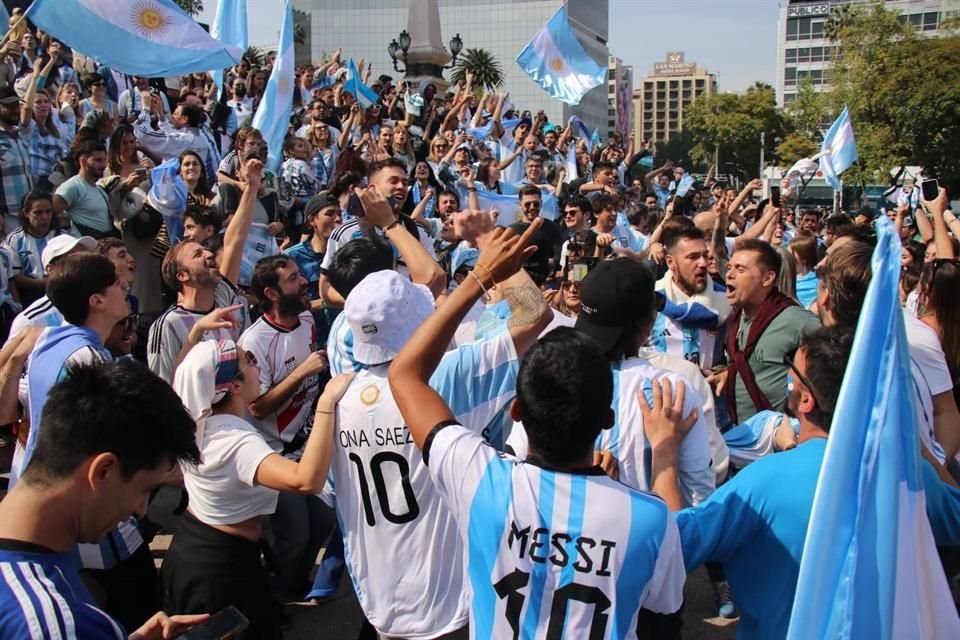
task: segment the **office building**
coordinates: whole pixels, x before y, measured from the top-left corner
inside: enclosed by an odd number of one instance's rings
[[[836,7],[846,4],[866,4],[867,0],[791,0],[781,4],[778,23],[777,76],[776,82],[778,102],[781,107],[795,100],[798,83],[803,79],[809,77],[815,89],[822,91],[829,90],[829,65],[835,46],[825,35],[825,24]],[[960,16],[960,0],[886,0],[886,7],[901,12],[901,20],[908,22],[924,35],[935,36],[939,34],[941,25],[946,18]]]
[[[515,65],[515,58],[534,35],[563,4],[565,0],[438,0],[443,43],[447,42],[459,32],[465,50],[471,48],[487,49],[500,62],[505,78],[503,89],[510,92],[511,101],[518,108],[536,112],[542,109],[553,123],[564,124],[570,116],[577,115],[592,127],[605,128],[609,117],[608,88],[602,85],[589,92],[577,107],[573,107],[552,99]],[[408,12],[410,0],[293,0],[294,8],[307,14],[304,24],[309,25],[310,56],[315,62],[342,46],[344,58],[363,59],[373,64],[373,77],[386,74],[398,79],[404,74],[395,72],[386,46],[403,30],[408,29]],[[571,24],[584,48],[592,58],[602,65],[608,60],[608,0],[567,0],[566,5]]]
[[[633,82],[632,67],[623,64],[622,60],[614,56],[610,56],[608,64],[608,119],[606,123],[606,130],[608,134],[616,131],[622,136],[625,142],[629,134],[633,129]]]
[[[634,91],[633,96],[637,145],[646,140],[663,143],[682,130],[685,110],[694,99],[703,94],[711,95],[717,92],[716,76],[694,63],[686,61],[684,51],[667,52],[665,61],[655,63],[651,74],[643,78],[638,89]]]

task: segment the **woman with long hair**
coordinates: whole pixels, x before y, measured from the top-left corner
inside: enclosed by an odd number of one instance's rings
[[[503,195],[511,195],[515,194],[517,190],[514,185],[500,182],[502,175],[501,163],[492,158],[486,158],[479,161],[476,174],[475,185],[478,191],[483,191],[492,192]]]
[[[64,155],[67,149],[67,145],[54,118],[50,97],[42,87],[54,64],[52,57],[43,68],[36,67],[27,79],[27,86],[20,114],[21,135],[25,137],[29,151],[30,167],[36,186],[45,189],[53,189],[49,179],[57,163]]]
[[[138,150],[136,138],[132,126],[124,123],[119,125],[111,135],[108,145],[107,160],[107,175],[117,175],[122,178],[126,178],[139,169],[143,169],[144,177],[149,181],[149,170],[154,167],[154,159],[148,157]],[[142,185],[145,190],[149,190],[150,184]]]
[[[246,84],[247,94],[251,99],[253,103],[253,110],[256,111],[265,91],[268,78],[266,70],[260,69],[255,69],[248,74]]]
[[[43,295],[46,283],[46,273],[41,260],[41,255],[48,241],[62,232],[53,213],[52,195],[49,191],[33,190],[24,197],[20,213],[20,225],[7,236],[4,242],[12,255],[14,271],[13,281],[20,293],[22,305],[26,306]]]
[[[65,141],[68,146],[72,143],[73,138],[79,126],[79,120],[77,116],[79,112],[80,94],[79,88],[75,83],[66,82],[57,89],[54,108],[59,118],[61,132],[64,134]]]
[[[436,207],[436,198],[444,188],[436,178],[429,164],[422,160],[417,162],[409,177],[410,187],[401,210],[409,216],[432,189],[435,198],[425,205],[424,218],[432,218]]]
[[[313,150],[313,156],[310,162],[319,186],[321,190],[329,188],[333,181],[337,159],[339,157],[340,149],[338,144],[331,134],[329,125],[323,121],[314,121],[306,131],[305,139],[311,146]]]
[[[960,288],[960,258],[937,258],[925,265],[920,279],[917,318],[937,334],[954,383],[955,394],[960,380],[960,297],[956,296]]]
[[[179,157],[180,166],[179,174],[188,189],[187,206],[211,206],[215,195],[209,184],[202,158],[195,152],[188,150],[181,153]]]
[[[398,159],[405,163],[408,171],[412,171],[416,163],[416,156],[412,141],[412,138],[407,127],[404,123],[399,123],[393,128],[392,153],[393,157]]]
[[[181,466],[189,503],[160,571],[164,610],[183,612],[214,612],[231,605],[237,607],[251,623],[242,637],[250,639],[280,639],[281,610],[270,591],[269,577],[261,561],[262,519],[276,510],[279,491],[309,494],[320,492],[326,482],[324,445],[333,437],[335,407],[352,380],[352,374],[338,376],[327,383],[317,402],[314,424],[298,463],[275,452],[255,426],[246,421],[247,406],[261,396],[258,364],[252,354],[239,349],[232,340],[204,340],[189,351],[175,372],[173,386],[197,424],[196,436],[202,463]],[[207,315],[195,328],[212,330],[231,323]]]
[[[812,232],[802,229],[797,231],[794,237],[789,243],[788,247],[795,260],[797,273],[795,282],[796,298],[804,308],[809,308],[816,298],[819,281],[815,268],[819,261],[817,246],[817,238]]]

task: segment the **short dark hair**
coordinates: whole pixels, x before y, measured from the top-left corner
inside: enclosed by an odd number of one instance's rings
[[[705,233],[695,226],[678,226],[665,227],[661,233],[660,241],[667,252],[671,251],[682,239],[691,240],[698,240],[705,241]],[[688,218],[681,218],[688,220]]]
[[[366,276],[379,271],[393,269],[394,265],[393,249],[389,243],[375,236],[376,239],[360,238],[352,240],[339,249],[334,255],[329,272],[330,285],[345,299],[356,285],[360,283]]]
[[[25,212],[31,207],[34,202],[45,200],[52,202],[52,196],[51,192],[41,189],[33,189],[24,195],[21,201],[21,210]]]
[[[604,427],[604,420],[610,411],[613,397],[613,381],[609,363],[597,344],[586,335],[572,328],[560,327],[547,334],[529,349],[520,364],[517,383],[517,401],[522,424],[528,436],[531,450],[540,455],[546,463],[556,465],[570,464],[592,450],[594,442]]]
[[[842,235],[838,232],[843,229],[854,226],[853,221],[847,214],[836,214],[827,218],[824,222],[824,228],[832,233],[836,235]]]
[[[184,219],[189,218],[193,219],[196,224],[203,227],[208,226],[213,227],[214,233],[218,233],[220,229],[220,217],[215,208],[201,205],[193,205],[187,207],[183,215]]]
[[[578,207],[582,213],[589,215],[593,213],[593,207],[590,201],[585,196],[575,195],[565,201],[563,205],[564,210],[568,207]]]
[[[111,249],[119,248],[126,249],[126,244],[118,238],[112,237],[106,237],[108,238],[103,238],[97,241],[95,248],[96,253],[106,256]]]
[[[188,126],[192,128],[200,127],[203,123],[204,117],[204,111],[200,106],[183,103],[176,105],[180,108],[182,116],[186,118]]]
[[[381,171],[390,168],[394,168],[401,169],[406,175],[407,169],[407,165],[402,161],[394,157],[390,157],[371,163],[367,172],[368,180]]]
[[[74,160],[78,166],[82,157],[91,155],[97,152],[101,152],[106,153],[106,147],[104,143],[98,140],[87,140],[75,145],[72,150]]]
[[[593,165],[593,173],[595,174],[601,170],[608,170],[613,171],[615,174],[617,171],[616,165],[612,162],[608,160],[601,160]]]
[[[799,348],[804,350],[806,365],[805,376],[813,387],[812,391],[817,401],[818,407],[806,415],[808,420],[829,433],[829,431],[852,347],[855,328],[846,326],[835,327],[825,327],[801,336]]]
[[[274,306],[264,293],[267,288],[278,290],[280,278],[278,270],[293,261],[289,257],[282,255],[262,257],[256,264],[252,273],[250,291],[258,298],[260,309],[264,312],[270,312]]]
[[[827,256],[822,267],[819,271],[819,276],[822,286],[830,295],[829,309],[837,325],[855,328],[858,322],[860,314],[872,276],[871,264],[873,249],[865,243],[853,241],[838,247]]]
[[[524,196],[535,196],[539,199],[542,199],[542,195],[541,191],[536,185],[526,184],[518,189],[518,201],[522,200]]]
[[[160,464],[184,462],[198,464],[199,453],[195,438],[195,423],[172,388],[142,364],[128,359],[100,364],[70,367],[69,375],[51,388],[42,411],[36,448],[22,479],[27,484],[48,484],[67,477],[91,456],[107,452],[117,455],[122,475],[128,479],[139,471],[156,469]]]
[[[89,312],[89,297],[95,294],[102,293],[117,281],[117,275],[113,263],[103,255],[85,252],[66,256],[57,262],[57,269],[53,270],[47,280],[46,292],[51,301],[69,323],[75,325],[82,325],[87,319]]]
[[[758,261],[765,270],[772,271],[779,277],[782,261],[780,256],[770,243],[757,239],[746,239],[737,243],[735,247],[734,253],[745,251],[751,251],[757,253],[759,258]]]
[[[594,212],[597,213],[604,210],[616,211],[616,205],[614,199],[610,194],[601,192],[598,196],[594,197],[592,201],[592,207]]]
[[[358,173],[350,171],[346,171],[338,176],[334,184],[329,191],[331,195],[338,198],[345,193],[352,187],[356,187],[363,184],[363,177]]]
[[[460,198],[459,194],[455,190],[448,188],[444,188],[437,196],[437,201],[439,204],[439,199],[444,196],[449,197],[455,198],[458,209],[460,206]]]

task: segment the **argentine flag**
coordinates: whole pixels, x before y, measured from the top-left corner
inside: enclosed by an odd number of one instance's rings
[[[568,21],[566,7],[562,6],[523,49],[516,60],[521,69],[552,97],[571,105],[577,105],[588,91],[604,82],[607,70],[596,63],[582,47]]]
[[[522,220],[522,212],[519,205],[518,195],[503,195],[490,191],[478,191],[476,195],[481,209],[486,210],[496,208],[499,213],[497,223],[503,225],[509,225]],[[555,195],[545,191],[541,191],[541,207],[540,216],[555,222],[560,216],[558,202]],[[461,190],[461,200],[466,203],[468,194]]]
[[[802,556],[787,640],[811,640],[841,638],[883,640],[913,639],[940,640],[960,638],[960,624],[936,549],[926,510],[913,399],[910,361],[898,291],[901,245],[891,222],[884,216],[877,221],[878,241],[872,260],[873,277],[867,293],[827,443]]]
[[[216,13],[210,28],[210,33],[212,37],[222,42],[238,47],[242,51],[246,51],[248,43],[247,0],[218,0]],[[218,68],[213,71],[214,81],[218,91],[223,89],[223,68]]]
[[[837,191],[841,189],[840,174],[858,160],[858,154],[854,134],[847,106],[844,106],[843,110],[828,131],[822,143],[820,159],[820,168],[826,181]]]
[[[349,58],[344,89],[355,97],[361,108],[365,109],[378,102],[378,96],[376,92],[361,81],[361,76],[353,59]]]
[[[283,158],[283,142],[288,132],[293,98],[295,70],[293,34],[294,26],[292,11],[288,0],[285,5],[277,57],[261,101],[251,125],[260,132],[268,145],[268,156],[267,167],[275,173],[279,173]]]
[[[240,48],[225,44],[209,36],[202,27],[170,0],[35,0],[25,14],[36,26],[72,48],[100,62],[115,71],[146,77],[178,76],[231,66],[240,61],[243,52]]]

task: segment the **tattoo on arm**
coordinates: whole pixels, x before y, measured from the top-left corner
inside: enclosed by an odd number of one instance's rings
[[[541,292],[531,281],[522,285],[505,289],[503,295],[507,301],[511,311],[511,316],[508,321],[508,328],[522,327],[536,323],[547,309],[547,304]]]

